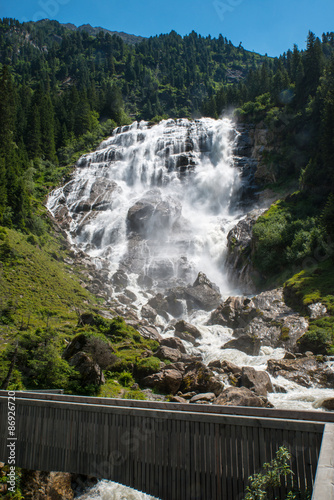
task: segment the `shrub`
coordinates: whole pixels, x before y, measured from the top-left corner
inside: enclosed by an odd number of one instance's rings
[[[136,363],[135,370],[136,374],[139,378],[143,378],[154,373],[158,372],[160,368],[160,360],[153,356],[152,356],[145,358],[141,359]]]
[[[292,455],[289,453],[288,449],[283,446],[276,452],[276,458],[269,463],[265,463],[263,466],[263,472],[257,473],[249,477],[249,485],[246,489],[246,495],[244,500],[268,500],[269,498],[273,498],[273,490],[281,485],[281,477],[292,479],[293,472],[291,471],[289,463]],[[291,490],[285,500],[292,500],[297,498]]]

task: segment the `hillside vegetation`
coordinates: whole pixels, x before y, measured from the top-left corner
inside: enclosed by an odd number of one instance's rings
[[[81,287],[82,274],[66,264],[69,250],[61,234],[55,233],[42,205],[49,190],[67,178],[80,154],[92,149],[117,126],[127,124],[136,119],[157,121],[165,117],[198,117],[202,114],[215,117],[235,107],[236,119],[251,126],[260,122],[272,132],[272,143],[261,157],[272,177],[271,188],[278,189],[291,179],[299,184],[299,191],[275,205],[255,223],[252,256],[253,264],[260,273],[262,288],[286,283],[287,298],[306,315],[305,304],[321,300],[332,314],[333,295],[329,277],[333,275],[334,201],[334,80],[334,33],[324,34],[321,41],[309,32],[306,52],[296,47],[279,58],[269,58],[232,45],[226,38],[201,37],[194,32],[183,38],[174,32],[142,40],[135,44],[105,31],[78,29],[47,20],[22,24],[12,19],[3,19],[0,24],[0,310],[0,386],[13,388],[64,387],[68,392],[95,393],[101,389],[83,378],[61,355],[70,341],[77,336],[100,339],[85,343],[87,354],[95,357],[99,343],[111,352],[103,370],[106,380],[103,394],[144,397],[131,388],[142,376],[159,370],[159,361],[152,354],[156,346],[119,319],[104,319],[103,303]],[[310,334],[315,334],[319,352],[328,351],[333,343],[333,325],[331,317],[312,323]],[[89,324],[83,324],[80,318],[84,312],[95,317]]]

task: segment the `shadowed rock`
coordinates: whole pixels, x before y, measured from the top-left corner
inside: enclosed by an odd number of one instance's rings
[[[257,337],[252,337],[249,335],[241,335],[238,339],[234,339],[228,342],[221,347],[223,349],[236,349],[245,353],[252,356],[258,356],[260,351],[261,343],[260,339]]]
[[[274,392],[274,390],[269,376],[267,372],[262,371],[258,371],[251,367],[243,367],[240,380],[240,385],[249,389],[256,393],[258,396],[262,396],[267,397],[267,392]]]
[[[222,391],[222,392],[214,402],[214,404],[225,406],[236,406],[259,407],[273,407],[270,403],[263,398],[263,399],[256,395],[251,390],[244,387],[238,388],[234,387],[230,387]]]

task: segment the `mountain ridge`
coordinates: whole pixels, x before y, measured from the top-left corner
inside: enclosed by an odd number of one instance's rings
[[[118,36],[123,39],[124,42],[133,45],[139,43],[146,38],[139,35],[130,34],[123,31],[112,31],[102,27],[94,27],[89,24],[85,24],[77,26],[72,23],[59,23],[64,27],[73,31],[85,31],[92,35],[96,36],[99,32],[108,33],[112,36],[114,35]]]

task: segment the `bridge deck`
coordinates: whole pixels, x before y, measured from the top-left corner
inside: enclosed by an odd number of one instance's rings
[[[327,441],[331,439],[334,417],[332,413],[318,412],[291,412],[283,410],[163,403],[140,401],[114,400],[54,394],[16,393],[16,464],[20,467],[39,470],[54,470],[85,474],[116,481],[166,500],[242,500],[248,477],[261,469],[263,463],[271,460],[280,446],[284,445],[288,447],[292,455],[291,465],[294,472],[293,486],[303,491],[313,488],[325,424]],[[322,448],[323,465],[319,469],[319,484],[334,471],[330,467],[332,449]],[[0,420],[2,430],[7,426],[7,393],[0,390]],[[0,460],[7,461],[7,436],[5,432],[0,438]],[[330,486],[324,497],[322,488],[313,500],[331,500]],[[280,498],[284,498],[289,484],[283,484],[280,493]]]

